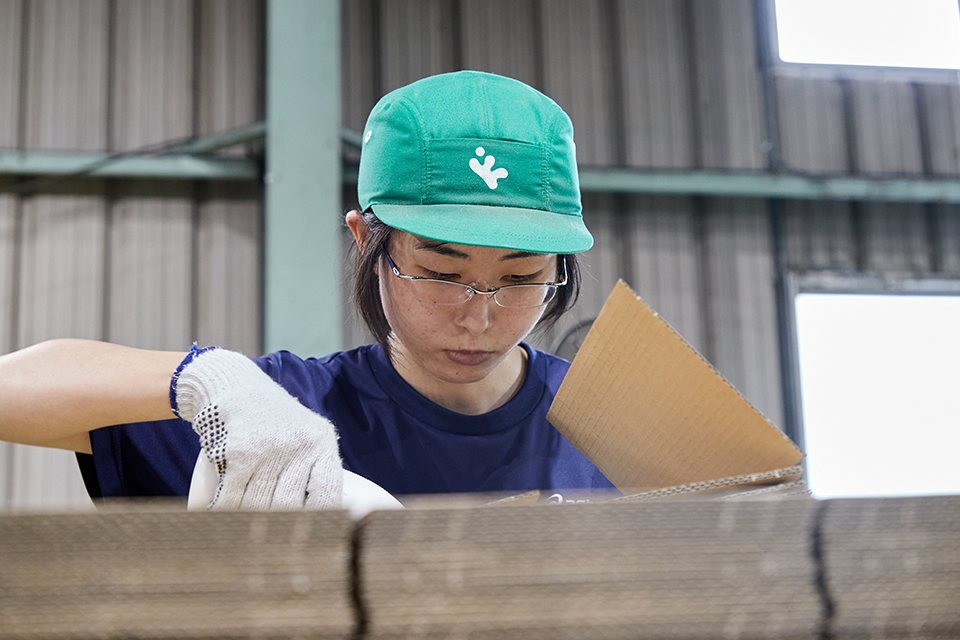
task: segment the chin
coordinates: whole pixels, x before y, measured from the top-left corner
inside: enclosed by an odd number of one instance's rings
[[[447,382],[458,383],[469,383],[481,381],[495,371],[506,357],[502,355],[496,358],[492,358],[481,364],[475,365],[469,365],[459,364],[450,360],[444,353],[441,357],[446,361],[433,372],[435,376]]]
[[[451,366],[445,367],[442,371],[434,372],[436,377],[446,382],[464,384],[478,382],[484,379],[492,373],[496,367],[488,364],[481,366],[473,366],[457,365],[451,362]]]

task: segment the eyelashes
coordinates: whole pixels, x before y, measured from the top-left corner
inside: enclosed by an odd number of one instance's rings
[[[520,275],[514,274],[503,276],[501,280],[509,284],[522,284],[536,281],[539,271],[538,273],[526,275]],[[424,277],[434,279],[448,281],[458,281],[460,278],[460,274],[452,273],[441,273],[432,271],[427,269],[423,269]]]
[[[458,279],[460,274],[454,274],[440,273],[432,271],[427,269],[423,269],[424,277],[431,278],[431,279],[448,280],[452,281]]]

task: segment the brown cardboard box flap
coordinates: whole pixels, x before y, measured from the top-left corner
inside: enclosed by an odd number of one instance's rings
[[[656,498],[662,498],[692,494],[720,494],[725,497],[746,492],[756,494],[768,491],[789,490],[804,494],[808,493],[805,481],[801,480],[802,467],[795,466],[789,468],[731,477],[710,480],[643,491],[626,491],[624,496],[611,499],[617,502],[638,501]]]
[[[795,467],[804,455],[678,334],[649,307],[621,280],[615,287],[580,348],[546,417],[572,444],[585,454],[624,493],[686,485]]]

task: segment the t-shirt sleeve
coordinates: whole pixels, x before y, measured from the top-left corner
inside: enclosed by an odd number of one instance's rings
[[[174,496],[185,497],[188,493],[194,467],[200,451],[199,439],[188,422],[176,418],[162,421],[110,426],[90,432],[93,465],[102,498],[121,497]],[[96,490],[85,476],[88,491],[93,498]]]

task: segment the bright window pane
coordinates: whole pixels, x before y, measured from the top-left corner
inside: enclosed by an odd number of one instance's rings
[[[800,368],[808,478],[812,492],[819,497],[960,493],[960,297],[800,294],[796,299]]]
[[[776,0],[776,15],[780,58],[786,62],[953,69],[960,68],[960,11],[957,0]]]

